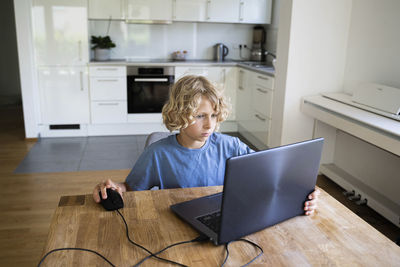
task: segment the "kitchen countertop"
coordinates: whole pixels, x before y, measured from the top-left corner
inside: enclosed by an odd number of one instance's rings
[[[182,66],[195,66],[202,67],[200,66],[209,67],[213,66],[224,67],[232,67],[236,66],[244,68],[253,71],[255,71],[261,74],[265,74],[274,77],[275,75],[275,69],[271,66],[264,65],[258,62],[245,61],[233,60],[217,61],[211,60],[181,60],[183,61],[164,59],[138,60],[120,59],[113,59],[106,61],[93,61],[89,62],[89,66],[119,65],[132,66],[173,66],[177,67]]]

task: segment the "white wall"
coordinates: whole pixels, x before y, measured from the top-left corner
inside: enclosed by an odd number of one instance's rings
[[[228,59],[240,59],[239,54],[238,44],[245,44],[251,47],[252,39],[252,29],[255,25],[247,24],[202,23],[192,23],[176,22],[167,25],[151,24],[127,24],[121,21],[112,21],[109,32],[110,37],[116,44],[116,48],[112,49],[111,57],[115,59],[122,59],[128,57],[139,60],[142,58],[149,59],[171,58],[171,54],[175,51],[180,50],[188,50],[188,59],[213,59],[213,46],[217,43],[224,43],[229,49]],[[107,35],[108,21],[89,21],[89,35]]]
[[[400,88],[400,0],[353,0],[353,4],[348,42],[347,59],[344,80],[344,90],[352,93],[354,86],[361,82],[372,82]]]
[[[31,18],[31,0],[20,0],[14,1],[15,19],[17,38],[20,84],[21,88],[23,108],[25,132],[26,138],[38,138],[39,130],[38,124],[40,119],[39,92],[37,85],[36,69],[35,68],[32,37]]]
[[[273,109],[273,118],[271,134],[271,145],[277,145],[291,143],[312,138],[314,120],[301,113],[300,108],[302,96],[317,94],[323,92],[341,91],[343,86],[344,69],[346,60],[347,38],[350,25],[352,2],[348,0],[301,0],[280,2],[280,10],[277,59],[277,70]]]

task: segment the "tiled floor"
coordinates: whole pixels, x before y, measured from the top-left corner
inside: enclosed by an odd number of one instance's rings
[[[133,167],[143,150],[147,135],[130,135],[126,136],[113,136],[91,137],[52,138],[41,138],[33,147],[24,159],[18,166],[14,172],[19,173],[59,172],[65,172],[89,170],[107,170],[130,169]],[[250,145],[254,149],[247,141],[236,133],[227,133],[233,136],[237,136]]]
[[[95,137],[54,138],[43,138],[38,141],[19,165],[16,169],[15,173],[55,172],[91,170],[131,169],[143,150],[147,135],[133,135],[131,136],[117,136]]]

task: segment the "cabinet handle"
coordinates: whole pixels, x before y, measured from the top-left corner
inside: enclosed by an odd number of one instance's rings
[[[79,61],[82,61],[82,49],[81,42],[79,39],[78,44],[78,55]]]
[[[211,1],[209,0],[207,1],[206,10],[206,15],[208,21],[210,18],[209,12],[210,6]]]
[[[172,17],[174,19],[176,19],[176,0],[173,0],[173,4],[172,11],[173,12]]]
[[[257,92],[258,90],[259,92],[267,94],[269,92],[266,90],[264,90],[260,88],[257,88]]]
[[[119,103],[98,103],[99,106],[115,106],[119,105]]]
[[[264,118],[263,118],[257,114],[255,114],[255,117],[264,122],[267,120]]]
[[[269,78],[262,76],[256,76],[260,79],[267,80],[269,80]]]
[[[239,16],[239,20],[242,21],[243,21],[243,12],[244,2],[240,2]]]
[[[116,82],[119,80],[117,79],[97,79],[98,82]]]
[[[97,70],[102,71],[110,71],[119,70],[116,68],[97,68]]]
[[[80,71],[80,83],[81,91],[84,91],[83,84],[83,73],[84,72]]]

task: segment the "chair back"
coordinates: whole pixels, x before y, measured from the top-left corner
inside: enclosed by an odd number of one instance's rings
[[[174,134],[176,133],[170,132],[152,132],[147,138],[145,144],[145,148],[151,144],[157,141],[167,137],[170,135]]]

